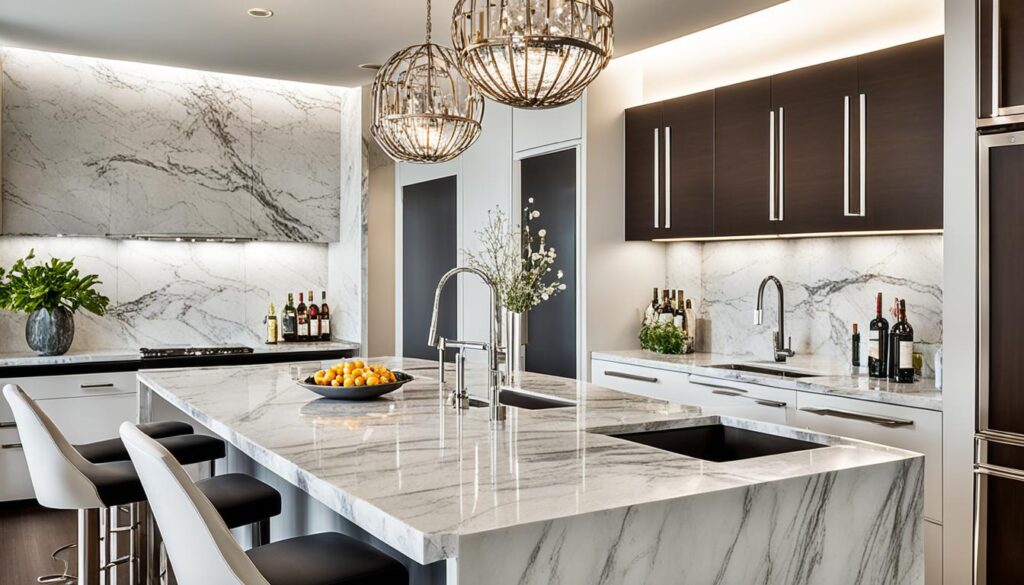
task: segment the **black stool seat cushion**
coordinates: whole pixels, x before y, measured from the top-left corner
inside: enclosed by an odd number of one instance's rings
[[[321,533],[282,541],[248,550],[247,554],[260,572],[271,585],[407,585],[409,581],[405,566],[369,545],[338,533]]]
[[[107,463],[90,466],[86,473],[87,477],[95,486],[102,502],[108,507],[129,504],[146,500],[144,491],[135,469],[130,461]]]
[[[250,476],[242,474],[226,474],[198,481],[196,485],[216,508],[229,528],[233,528],[248,525],[280,514],[282,505],[280,493],[270,486]]]
[[[193,434],[195,429],[187,423],[175,421],[159,421],[161,422],[144,423],[137,426],[143,433],[152,438],[156,439],[173,436]]]
[[[159,443],[169,450],[181,464],[186,465],[219,459],[225,456],[225,445],[222,440],[204,435],[184,434],[156,439]],[[129,456],[120,438],[113,439],[75,446],[81,455],[87,460],[93,463],[105,463],[125,461],[129,461]]]

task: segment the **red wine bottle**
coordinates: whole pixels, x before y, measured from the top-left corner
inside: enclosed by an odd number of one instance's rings
[[[309,339],[314,341],[320,339],[320,325],[319,306],[314,302],[313,290],[309,290],[309,297],[310,303],[308,309],[308,317],[310,333],[309,335]]]
[[[297,341],[308,341],[310,333],[308,309],[304,301],[303,293],[299,291],[299,303],[296,309],[297,337]]]
[[[889,322],[882,316],[882,292],[876,294],[876,316],[870,323],[869,328],[868,368],[869,376],[875,378],[887,378],[887,340],[889,332]]]
[[[319,313],[320,319],[320,340],[327,341],[331,340],[331,324],[330,309],[326,301],[326,291],[322,291],[322,302]]]
[[[896,374],[895,381],[901,383],[910,383],[914,382],[915,373],[913,361],[913,353],[914,331],[907,319],[905,299],[899,301],[899,320],[893,325],[891,338],[896,347],[897,361],[895,369]]]

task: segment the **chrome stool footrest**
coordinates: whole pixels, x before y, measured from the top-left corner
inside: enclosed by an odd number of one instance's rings
[[[77,576],[69,573],[71,563],[68,559],[60,557],[61,553],[78,548],[76,542],[63,546],[57,549],[51,554],[51,558],[55,561],[63,564],[64,566],[62,573],[39,576],[36,583],[45,584],[68,584],[77,583]]]

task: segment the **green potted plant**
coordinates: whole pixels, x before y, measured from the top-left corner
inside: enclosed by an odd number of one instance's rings
[[[9,271],[0,270],[0,308],[29,315],[26,327],[26,339],[29,347],[43,355],[61,355],[69,349],[74,337],[74,325],[73,314],[80,308],[98,315],[104,315],[110,299],[96,291],[95,287],[101,283],[97,275],[82,276],[74,266],[74,259],[68,260],[52,259],[48,262],[34,263],[34,249],[27,256],[16,261]]]

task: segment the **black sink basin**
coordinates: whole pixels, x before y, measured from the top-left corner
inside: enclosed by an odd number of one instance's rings
[[[718,365],[711,365],[710,368],[746,372],[788,378],[802,378],[819,376],[821,374],[804,373],[785,370],[762,366],[743,364],[722,364]]]
[[[500,392],[499,400],[501,404],[512,407],[528,410],[539,410],[546,409],[575,407],[575,403],[573,402],[552,397],[528,393],[505,389]],[[490,404],[488,401],[476,398],[470,398],[470,407],[486,407]]]
[[[773,435],[720,424],[637,433],[617,434],[611,436],[671,452],[713,462],[727,462],[825,447],[826,445]]]

